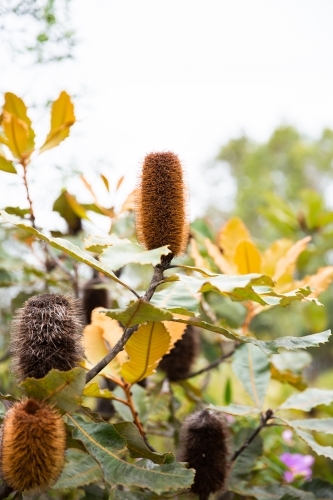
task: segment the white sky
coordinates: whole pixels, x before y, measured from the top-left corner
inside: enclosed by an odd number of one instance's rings
[[[243,132],[257,140],[265,140],[277,125],[289,122],[315,138],[325,126],[333,127],[333,2],[329,0],[101,0],[73,0],[73,21],[80,41],[76,51],[76,60],[60,64],[21,67],[0,50],[1,77],[0,92],[11,91],[23,97],[27,104],[43,104],[47,98],[55,99],[62,89],[74,95],[77,120],[71,135],[60,147],[43,154],[31,167],[30,176],[40,178],[32,187],[32,194],[37,208],[49,211],[61,185],[53,170],[52,165],[71,166],[83,171],[91,181],[95,169],[111,176],[126,175],[125,192],[134,186],[136,171],[145,154],[151,151],[174,150],[185,164],[192,194],[192,216],[199,215],[205,203],[214,202],[220,205],[232,188],[222,170],[220,184],[210,185],[204,175],[204,166],[211,162],[222,144]],[[24,191],[1,188],[9,183],[18,186],[14,176],[0,172],[1,206],[7,204],[24,206]],[[31,112],[41,144],[47,132],[48,113]],[[81,193],[77,183],[70,183],[71,191]]]

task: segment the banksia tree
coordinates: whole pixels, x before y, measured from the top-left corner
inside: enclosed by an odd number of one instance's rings
[[[86,324],[89,324],[91,321],[91,313],[95,308],[100,307],[109,308],[110,306],[109,302],[110,302],[108,291],[106,288],[101,288],[100,285],[103,285],[104,281],[98,275],[94,275],[94,277],[86,283],[83,289],[83,295],[82,300],[85,319]]]
[[[48,404],[33,399],[29,399],[15,404],[6,414],[1,431],[1,443],[0,468],[2,479],[12,488],[19,491],[40,492],[53,485],[59,476],[64,465],[65,457],[66,435],[64,423],[61,416]]]
[[[192,325],[188,325],[181,339],[176,342],[174,347],[170,352],[164,356],[159,364],[159,368],[166,372],[168,378],[172,381],[176,381],[185,378],[190,374],[192,365],[198,353],[199,345],[199,338],[198,333]]]
[[[145,157],[136,196],[136,227],[138,239],[148,250],[154,249],[165,245],[169,245],[173,256],[180,255],[185,251],[188,239],[187,200],[183,171],[178,156],[171,152],[158,152],[149,154]]]
[[[180,432],[180,449],[178,459],[182,461],[188,462],[190,468],[194,468],[196,471],[194,482],[191,487],[191,491],[199,495],[200,500],[207,500],[210,494],[224,489],[229,471],[228,458],[228,433],[226,425],[223,419],[216,414],[208,410],[203,410],[194,413],[185,420]]]
[[[83,357],[82,334],[83,327],[79,302],[70,296],[64,296],[57,294],[44,294],[29,298],[20,310],[12,324],[11,339],[11,349],[14,373],[20,382],[28,377],[42,378],[52,369],[67,371],[77,366]]]

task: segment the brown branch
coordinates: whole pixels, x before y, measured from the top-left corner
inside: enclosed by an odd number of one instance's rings
[[[231,462],[233,462],[237,460],[237,459],[240,455],[251,443],[263,428],[267,426],[268,421],[274,418],[274,414],[272,409],[268,409],[265,414],[265,415],[261,414],[260,421],[261,419],[260,424],[255,430],[251,436],[248,439],[234,454],[231,459]]]
[[[123,350],[125,345],[130,338],[133,334],[138,329],[139,325],[138,324],[129,328],[125,328],[122,336],[119,340],[106,356],[94,367],[87,373],[86,378],[86,383],[90,382],[93,378],[97,375],[115,358],[117,354]],[[157,287],[163,282],[164,278],[163,272],[169,267],[169,262],[164,262],[159,264],[154,267],[154,272],[148,289],[142,298],[143,301],[149,302],[151,299]]]
[[[23,168],[23,181],[25,188],[30,211],[30,219],[33,227],[36,228],[35,223],[35,218],[33,208],[32,200],[30,196],[29,185],[28,187],[27,176],[27,169],[28,163],[26,160],[22,160],[21,164]]]

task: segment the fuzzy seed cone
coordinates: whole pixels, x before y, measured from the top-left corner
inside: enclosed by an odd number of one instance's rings
[[[86,324],[91,324],[91,314],[94,309],[98,307],[109,308],[110,302],[108,291],[106,288],[94,288],[98,285],[102,285],[104,282],[100,277],[93,278],[86,283],[83,290],[83,309],[85,316],[85,320]]]
[[[65,459],[66,437],[65,426],[61,416],[50,405],[31,399],[17,403],[7,412],[2,426],[0,466],[1,476],[6,483],[15,490],[21,491],[40,492],[53,485],[61,473]]]
[[[190,468],[194,468],[196,471],[194,482],[190,491],[199,495],[200,499],[208,499],[210,493],[213,493],[224,489],[229,471],[228,452],[228,431],[224,420],[219,416],[207,410],[203,410],[194,413],[185,420],[180,432],[180,450],[178,460],[188,462]]]
[[[81,309],[78,301],[70,296],[64,296],[57,294],[44,294],[29,298],[20,310],[12,324],[11,339],[11,349],[14,374],[19,382],[29,377],[42,378],[52,369],[67,371],[77,366],[79,362],[83,359],[82,332],[83,327]]]
[[[166,372],[167,376],[170,381],[176,381],[185,378],[190,374],[192,365],[198,353],[199,347],[199,338],[198,333],[192,325],[188,325],[181,339],[176,342],[174,347],[170,352],[164,356],[159,364],[159,368]]]
[[[142,169],[139,186],[136,195],[136,228],[138,240],[149,250],[157,248],[165,245],[169,245],[173,255],[180,255],[185,251],[189,234],[186,209],[187,199],[182,167],[177,155],[172,152],[149,153],[145,158]]]

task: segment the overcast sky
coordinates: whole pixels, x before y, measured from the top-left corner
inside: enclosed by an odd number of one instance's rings
[[[291,123],[313,137],[317,136],[323,127],[333,127],[333,2],[329,0],[143,0],[72,0],[72,14],[79,41],[75,60],[53,65],[30,66],[21,60],[11,62],[10,55],[0,51],[1,74],[0,91],[12,91],[23,97],[27,104],[42,103],[49,98],[56,98],[63,89],[73,95],[78,121],[73,128],[71,136],[58,148],[45,153],[32,165],[30,175],[40,179],[33,186],[33,196],[38,206],[49,210],[59,187],[55,174],[50,173],[53,165],[70,166],[84,171],[88,178],[97,170],[115,177],[126,175],[125,193],[134,186],[136,171],[145,154],[151,151],[173,150],[180,156],[186,168],[192,195],[191,211],[193,216],[198,215],[204,204],[213,201],[220,204],[232,188],[222,170],[219,185],[207,186],[203,168],[216,156],[220,145],[243,132],[257,140],[265,140],[276,126],[282,123]],[[0,173],[1,204],[24,205],[23,191],[6,189],[10,174]],[[32,111],[41,144],[47,132],[48,116],[46,112]],[[72,191],[80,192],[77,183],[71,183]]]

